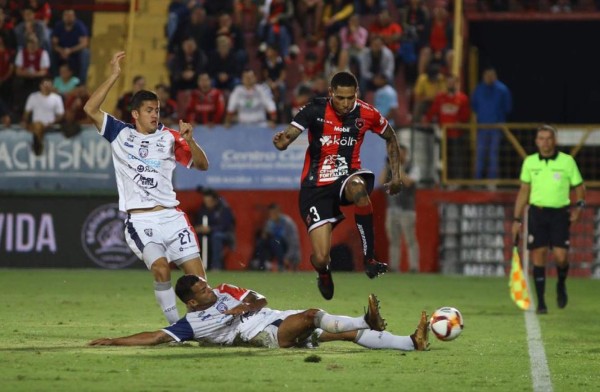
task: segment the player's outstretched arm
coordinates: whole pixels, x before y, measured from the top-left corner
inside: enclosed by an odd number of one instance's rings
[[[125,52],[116,52],[111,59],[111,73],[105,82],[102,83],[91,95],[84,107],[85,113],[90,117],[97,128],[101,130],[104,117],[104,113],[100,108],[110,90],[118,79],[121,73],[120,62],[125,56]]]
[[[186,140],[190,148],[192,155],[193,162],[193,166],[199,170],[205,171],[209,168],[209,163],[206,155],[204,151],[198,144],[193,137],[193,126],[189,123],[179,120],[179,127],[181,136]]]
[[[406,175],[401,167],[399,159],[400,152],[396,134],[392,127],[388,124],[382,136],[385,139],[388,158],[392,176],[391,180],[384,185],[388,194],[393,195],[399,193],[404,179]]]
[[[91,346],[151,346],[174,341],[172,337],[160,329],[159,331],[149,332],[144,332],[125,337],[113,338],[104,338],[93,340],[87,344]]]
[[[275,147],[279,150],[284,150],[301,134],[301,130],[289,124],[286,129],[282,131],[276,133],[273,138],[273,143]]]

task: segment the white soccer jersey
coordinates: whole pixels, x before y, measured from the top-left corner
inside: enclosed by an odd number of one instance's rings
[[[174,191],[172,181],[173,172],[177,162],[189,168],[193,163],[191,151],[188,144],[178,131],[171,129],[160,124],[155,133],[146,135],[138,132],[133,125],[125,123],[105,113],[102,127],[99,133],[111,143],[112,154],[119,196],[119,209],[123,211],[142,208],[150,208],[160,205],[166,207],[174,207],[179,204]]]
[[[185,341],[194,340],[216,344],[232,345],[237,338],[244,342],[248,342],[267,327],[277,320],[282,320],[291,314],[298,313],[302,311],[281,311],[264,308],[248,317],[233,316],[222,314],[227,310],[237,307],[249,293],[254,293],[259,299],[264,297],[256,292],[227,284],[222,284],[212,291],[218,296],[215,304],[206,310],[187,313],[181,320],[162,330],[178,341]]]
[[[237,112],[239,124],[262,124],[266,123],[267,117],[267,112],[271,113],[276,111],[276,106],[272,98],[267,91],[263,87],[256,85],[251,89],[247,89],[244,85],[239,85],[234,88],[229,98],[227,109],[229,113]]]

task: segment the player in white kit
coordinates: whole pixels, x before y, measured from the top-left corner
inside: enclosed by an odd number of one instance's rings
[[[100,109],[108,93],[120,76],[120,62],[125,56],[125,52],[117,52],[111,60],[111,75],[93,93],[84,107],[85,112],[92,119],[100,134],[110,142],[118,189],[120,210],[128,213],[125,231],[125,236],[130,247],[137,256],[144,261],[154,277],[155,296],[168,322],[173,323],[179,319],[175,293],[171,284],[170,261],[187,273],[205,277],[205,273],[200,257],[197,236],[185,213],[176,207],[179,203],[173,190],[172,175],[177,162],[183,165],[201,170],[208,170],[208,161],[205,153],[193,138],[192,125],[179,121],[179,132],[159,123],[160,104],[157,95],[152,91],[141,90],[132,97],[131,112],[135,125],[122,122]]]
[[[369,297],[369,305],[366,315],[358,317],[335,316],[318,309],[280,311],[266,308],[267,302],[266,298],[257,292],[226,284],[220,285],[214,290],[202,278],[192,275],[184,275],[178,279],[176,287],[177,296],[187,305],[188,313],[182,319],[166,328],[152,332],[144,332],[125,337],[96,339],[88,344],[95,346],[100,345],[129,346],[140,345],[148,346],[175,341],[179,342],[193,340],[215,344],[234,346],[247,344],[256,346],[273,348],[308,347],[313,343],[332,341],[351,341],[366,348],[379,349],[394,349],[406,351],[425,351],[428,346],[428,318],[423,310],[416,332],[409,336],[397,336],[385,331],[385,321],[379,313],[378,300],[372,293]]]

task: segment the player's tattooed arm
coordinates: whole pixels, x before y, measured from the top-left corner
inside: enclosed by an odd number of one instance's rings
[[[91,346],[151,346],[174,341],[173,337],[161,330],[151,332],[144,332],[124,337],[114,338],[104,338],[93,340],[87,344]]]
[[[392,195],[400,192],[403,182],[406,176],[401,166],[399,159],[400,152],[396,134],[393,128],[388,124],[382,136],[385,139],[388,158],[392,176],[391,180],[384,185],[388,193]]]
[[[273,143],[275,147],[279,150],[285,150],[302,132],[301,130],[289,124],[286,129],[282,131],[276,133],[273,138]]]

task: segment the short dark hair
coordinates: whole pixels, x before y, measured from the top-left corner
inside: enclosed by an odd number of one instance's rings
[[[342,71],[335,74],[332,78],[330,84],[332,89],[336,89],[338,87],[351,87],[358,88],[358,83],[356,77],[351,73],[346,71]]]
[[[204,197],[205,196],[206,196],[214,198],[216,200],[220,199],[218,194],[214,189],[210,188],[204,188],[202,192]]]
[[[272,203],[268,205],[268,209],[271,210],[276,210],[280,208],[279,204],[275,203]]]
[[[184,303],[186,303],[194,297],[194,294],[192,288],[196,283],[200,281],[201,278],[195,275],[182,275],[177,281],[175,289],[175,292],[178,298]]]
[[[145,76],[139,75],[135,75],[137,76],[134,76],[132,80],[132,84],[136,84],[139,81],[145,78],[143,77]]]
[[[141,90],[134,94],[131,100],[131,110],[139,110],[142,105],[144,101],[159,101],[158,97],[156,93],[148,90]]]

